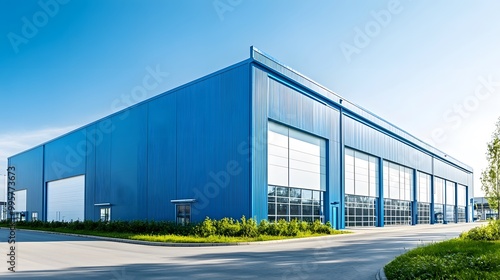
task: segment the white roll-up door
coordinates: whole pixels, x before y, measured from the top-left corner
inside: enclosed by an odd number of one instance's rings
[[[85,175],[79,176],[53,181],[47,183],[47,221],[75,221],[77,220],[84,221],[84,195]]]
[[[26,211],[27,199],[27,190],[19,190],[14,192],[15,211],[13,212],[24,212]]]

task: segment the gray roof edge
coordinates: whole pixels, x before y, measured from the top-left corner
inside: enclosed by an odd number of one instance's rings
[[[256,46],[250,46],[250,58],[255,61],[279,73],[300,84],[303,84],[298,78],[303,79],[318,89],[316,92],[333,102],[338,106],[353,111],[363,118],[376,124],[402,137],[406,138],[415,145],[435,155],[439,159],[446,162],[449,162],[462,168],[473,174],[473,168],[457,159],[416,137],[404,130],[364,108],[347,100],[340,95],[294,69],[282,63],[276,59],[255,47]],[[279,69],[280,66],[298,77],[288,75]],[[374,119],[368,118],[362,114],[366,114]],[[267,61],[259,61],[262,57]],[[398,132],[393,132],[394,128]],[[307,87],[310,85],[304,85]]]

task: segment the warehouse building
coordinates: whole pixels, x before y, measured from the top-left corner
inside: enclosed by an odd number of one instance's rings
[[[202,220],[207,216],[214,218],[246,216],[273,221],[280,219],[331,222],[334,227],[401,225],[466,222],[472,219],[469,198],[473,198],[473,170],[468,166],[421,141],[399,128],[349,101],[252,47],[249,59],[159,95],[9,158],[9,164],[17,169],[17,185],[18,218],[30,220],[169,220],[183,223]]]

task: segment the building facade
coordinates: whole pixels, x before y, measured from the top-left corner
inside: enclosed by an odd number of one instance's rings
[[[468,199],[473,197],[473,169],[419,140],[397,127],[345,99],[252,47],[251,58],[140,103],[9,158],[9,165],[15,167],[17,172],[16,195],[20,202],[19,216],[29,220],[175,220],[179,222],[201,221],[207,216],[214,218],[247,216],[260,220],[294,219],[330,221],[334,227],[401,225],[466,222],[471,219],[471,206]]]

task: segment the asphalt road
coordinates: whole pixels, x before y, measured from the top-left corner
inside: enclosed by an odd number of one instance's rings
[[[0,279],[114,279],[118,280],[161,279],[295,279],[343,279],[352,280],[374,279],[378,270],[396,256],[411,248],[432,242],[456,237],[462,232],[479,224],[463,224],[415,226],[355,229],[352,234],[275,243],[232,246],[197,247],[165,247],[130,244],[75,237],[18,230],[16,234],[16,244],[18,248],[16,258],[16,273],[9,272],[7,260],[9,251],[7,242],[8,230],[0,228],[0,252],[4,261],[0,262]]]

